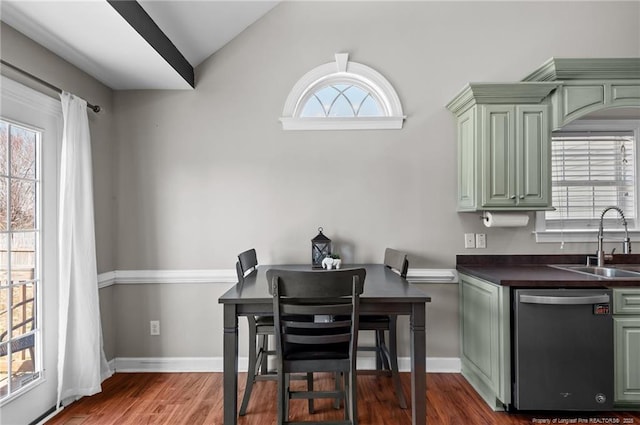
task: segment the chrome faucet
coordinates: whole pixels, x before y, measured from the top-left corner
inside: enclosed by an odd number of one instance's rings
[[[619,207],[611,206],[606,208],[605,208],[601,214],[600,218],[598,236],[598,240],[597,263],[598,267],[603,267],[605,262],[605,255],[603,247],[604,237],[603,222],[605,214],[610,210],[614,210],[618,212],[622,220],[624,227],[625,233],[625,237],[623,241],[623,254],[631,254],[631,244],[629,236],[627,222],[622,211]]]

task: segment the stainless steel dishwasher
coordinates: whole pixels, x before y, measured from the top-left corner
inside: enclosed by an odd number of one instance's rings
[[[584,411],[611,410],[613,405],[614,379],[613,325],[611,300],[613,292],[609,289],[518,289],[514,291],[513,366],[513,404],[517,410],[580,410]]]

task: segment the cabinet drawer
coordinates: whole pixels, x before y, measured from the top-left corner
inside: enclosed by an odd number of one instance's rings
[[[613,306],[614,314],[625,314],[640,315],[640,288],[631,288],[623,289],[617,288],[613,290],[613,298],[614,296]]]

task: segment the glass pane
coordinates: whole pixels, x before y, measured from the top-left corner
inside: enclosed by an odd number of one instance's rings
[[[35,152],[36,144],[36,133],[30,130],[15,126],[10,126],[11,148],[11,168],[10,166],[11,175],[15,177],[31,179],[35,178],[35,170],[36,156]]]
[[[0,289],[0,341],[6,341],[7,339],[6,333],[8,329],[8,323],[9,317],[8,313],[9,293],[9,289],[5,287]]]
[[[0,398],[6,396],[8,393],[8,356],[5,354],[7,350],[7,343],[0,343]]]
[[[10,229],[14,231],[19,230],[35,229],[36,197],[36,183],[32,181],[12,179],[11,182],[10,216],[11,220]]]
[[[11,235],[11,254],[10,258],[11,264],[11,279],[13,283],[23,282],[33,280],[35,275],[35,253],[36,233],[32,232],[19,232]]]
[[[333,86],[337,91],[342,92],[347,90],[352,86],[348,84],[336,84]]]
[[[4,177],[0,177],[0,230],[7,230],[7,211],[8,189],[7,191],[8,183],[8,179]]]
[[[8,286],[8,265],[9,261],[8,248],[7,240],[8,242],[8,234],[0,234],[0,286]]]
[[[14,287],[12,291],[13,295],[12,304],[13,302],[12,313],[12,338],[16,338],[33,330],[33,326],[35,322],[35,312],[34,284],[25,284]]]
[[[367,116],[371,117],[376,116],[384,116],[383,110],[376,100],[372,96],[368,96],[363,102],[360,108],[358,116],[363,116],[361,117]]]
[[[8,132],[8,123],[0,120],[0,175],[7,175],[8,147],[8,139],[9,141]]]
[[[302,117],[325,117],[326,115],[325,111],[322,106],[320,100],[316,96],[312,96],[312,97],[308,99],[300,115]]]
[[[318,90],[315,94],[323,106],[325,111],[329,111],[335,99],[341,92],[333,87],[329,86]]]
[[[34,368],[33,354],[34,344],[34,335],[32,334],[13,341],[11,344],[12,348],[11,361],[11,382],[12,392],[16,391],[35,379],[37,375]]]
[[[363,100],[367,97],[369,93],[359,87],[352,86],[345,89],[344,93],[352,104],[356,110],[358,109]]]
[[[351,117],[355,116],[355,112],[352,106],[344,95],[340,95],[335,101],[331,108],[329,112],[329,116],[334,117]]]

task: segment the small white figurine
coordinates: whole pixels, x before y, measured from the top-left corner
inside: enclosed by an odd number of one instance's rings
[[[331,270],[333,267],[334,263],[334,259],[330,257],[327,257],[323,259],[322,264],[323,269]]]

